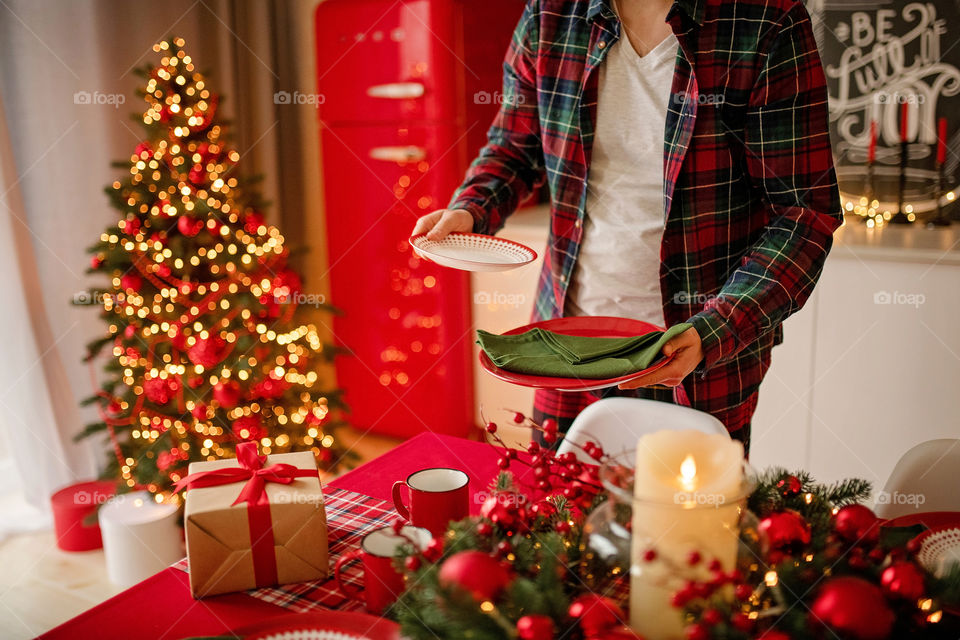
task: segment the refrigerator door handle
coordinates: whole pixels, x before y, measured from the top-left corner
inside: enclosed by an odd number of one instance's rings
[[[369,86],[366,91],[367,95],[371,97],[393,99],[406,99],[419,98],[423,96],[425,92],[425,88],[423,84],[418,82],[398,82]]]
[[[369,152],[369,157],[376,160],[399,162],[420,161],[425,159],[426,155],[426,149],[417,146],[410,145],[406,146],[384,146],[371,148]]]

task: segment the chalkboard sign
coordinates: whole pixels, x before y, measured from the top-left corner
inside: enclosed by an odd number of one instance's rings
[[[921,214],[934,210],[937,192],[937,162],[938,118],[947,117],[947,145],[943,202],[953,202],[958,181],[957,165],[960,154],[960,13],[954,1],[911,2],[874,0],[810,0],[806,5],[812,16],[829,89],[831,138],[837,163],[838,178],[844,201],[857,203],[870,192],[879,203],[879,209],[896,212],[899,186],[902,113],[906,112],[907,163],[904,201],[910,206],[907,210]],[[876,122],[877,139],[873,187],[868,183],[866,165],[871,134],[871,120]]]

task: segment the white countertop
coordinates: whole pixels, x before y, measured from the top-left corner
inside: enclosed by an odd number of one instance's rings
[[[894,225],[885,225],[879,228],[867,228],[858,216],[847,216],[845,224],[836,232],[834,246],[830,256],[838,258],[951,265],[960,265],[960,222],[946,227],[927,228],[924,224]],[[541,204],[519,209],[508,220],[504,233],[507,238],[512,232],[529,232],[539,230],[546,234],[550,212],[548,204]]]

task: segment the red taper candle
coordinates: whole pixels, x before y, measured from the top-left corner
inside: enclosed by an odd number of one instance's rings
[[[870,129],[868,151],[868,163],[873,164],[875,161],[877,138],[877,124],[875,120],[871,120],[870,125]]]
[[[901,104],[900,137],[901,142],[907,142],[908,138],[908,119],[909,105],[906,101]]]
[[[937,157],[937,163],[940,165],[944,164],[946,159],[947,120],[944,116],[938,119],[938,134]]]

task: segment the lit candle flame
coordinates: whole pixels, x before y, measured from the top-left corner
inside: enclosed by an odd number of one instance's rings
[[[681,481],[684,487],[688,491],[692,491],[695,485],[696,472],[697,472],[695,461],[692,454],[688,454],[680,465]]]

